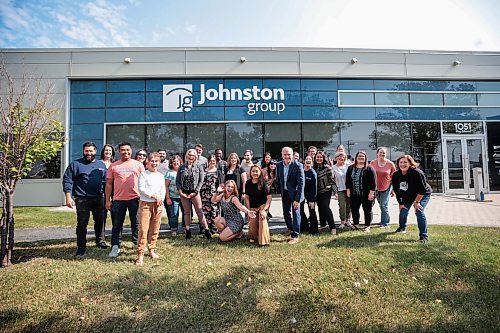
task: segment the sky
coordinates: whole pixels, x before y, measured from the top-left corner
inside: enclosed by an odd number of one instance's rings
[[[252,0],[248,1],[226,0],[90,0],[0,0],[0,48],[64,48],[139,47],[303,47],[396,49],[413,50],[488,51],[500,51],[500,0]]]

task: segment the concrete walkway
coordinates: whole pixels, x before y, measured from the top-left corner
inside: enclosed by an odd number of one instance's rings
[[[470,226],[479,227],[500,227],[500,194],[487,194],[485,202],[476,202],[464,195],[450,196],[440,194],[436,194],[431,196],[431,200],[426,210],[426,214],[430,225]],[[75,227],[50,227],[48,228],[18,229],[15,234],[15,238],[16,242],[31,242],[47,240],[76,239],[75,231]],[[274,198],[270,210],[273,217],[269,222],[271,232],[278,232],[286,229],[281,206],[281,200],[278,198]],[[398,213],[398,205],[395,199],[391,197],[389,207],[392,225],[397,225]],[[374,216],[373,222],[376,226],[380,221],[380,209],[376,203],[373,210]],[[332,199],[331,206],[336,222],[339,221],[338,205],[337,201]],[[416,224],[416,219],[413,210],[409,215],[408,224]],[[68,207],[55,207],[53,211],[71,211]],[[170,232],[166,225],[162,225],[161,233],[166,233]],[[93,237],[92,222],[89,227],[88,237]],[[110,231],[111,222],[108,217],[108,225],[107,234],[110,235]],[[130,229],[125,227],[124,234],[130,234]],[[75,225],[76,227],[76,212],[75,214]]]

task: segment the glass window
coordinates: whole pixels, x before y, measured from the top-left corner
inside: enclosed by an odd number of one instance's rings
[[[152,152],[161,149],[166,149],[169,155],[179,154],[184,159],[183,155],[185,151],[184,143],[185,131],[185,125],[169,124],[157,124],[155,125],[148,125],[146,128],[146,135],[147,149]]]
[[[488,143],[488,150],[487,148],[489,159],[488,163],[489,169],[489,173],[490,191],[500,191],[500,122],[486,122],[487,129]]]
[[[340,119],[345,120],[374,120],[375,118],[375,108],[371,107],[342,107],[340,108],[339,109],[339,115]]]
[[[341,142],[345,147],[348,154],[354,157],[356,153],[360,150],[365,151],[370,159],[374,159],[376,156],[376,130],[375,123],[372,122],[368,123],[340,123],[341,133]]]
[[[387,158],[394,161],[403,154],[407,154],[411,153],[411,129],[409,123],[401,122],[396,122],[392,123],[376,123],[377,132],[376,145],[371,147],[376,149],[383,146],[387,148]]]
[[[144,92],[145,90],[145,81],[143,80],[119,80],[115,81],[108,81],[107,84],[107,92]]]
[[[490,94],[479,94],[477,95],[478,101],[478,105],[481,106],[495,106],[500,107],[500,93],[492,93]]]
[[[442,192],[442,176],[441,172],[442,168],[441,137],[440,123],[422,122],[419,123],[412,123],[412,137],[413,147],[412,145],[413,158],[420,164],[419,168],[425,172],[428,182],[435,192]]]
[[[379,108],[381,107],[377,108],[376,109],[376,115],[375,115],[377,120],[405,120],[409,119],[409,115],[408,108],[404,107],[390,107],[392,108],[386,107]]]
[[[374,89],[374,85],[373,80],[338,80],[338,89],[341,90],[372,90]]]
[[[350,105],[374,105],[374,95],[373,93],[351,92],[340,92],[340,97],[339,106]]]
[[[105,105],[105,93],[88,93],[86,94],[71,94],[71,108],[103,108]]]
[[[443,105],[443,94],[435,93],[411,93],[410,96],[410,104],[413,105],[439,106]]]
[[[318,150],[322,150],[330,154],[334,153],[336,151],[336,147],[340,144],[340,136],[339,125],[336,123],[303,123],[302,126],[302,132],[304,144],[304,153],[306,153],[309,146],[314,146],[318,148]]]
[[[336,91],[337,89],[337,80],[327,79],[303,79],[302,78],[301,83],[302,90],[307,91]]]
[[[459,106],[473,106],[477,105],[476,100],[476,94],[468,94],[470,93],[458,94],[450,93],[448,94],[444,94],[444,105]]]
[[[235,152],[238,156],[242,157],[245,150],[250,148],[254,154],[254,159],[259,159],[263,157],[263,135],[262,124],[248,123],[232,123],[226,125],[226,147],[225,151],[227,156],[231,153]]]
[[[305,105],[332,106],[333,106],[337,104],[337,92],[322,92],[313,91],[309,92],[303,92],[302,95],[302,104]]]
[[[477,91],[492,91],[499,92],[500,90],[500,82],[482,81],[480,81],[476,83],[477,87]]]
[[[23,179],[56,179],[61,178],[61,151],[59,151],[56,156],[49,160],[45,161],[35,161],[32,166],[31,170],[26,174],[28,175],[23,176]]]
[[[270,152],[272,157],[276,159],[281,160],[281,149],[285,146],[289,146],[295,151],[300,151],[301,135],[301,128],[299,123],[269,123],[265,125],[265,151]]]
[[[106,93],[106,107],[145,107],[145,93]]]
[[[106,108],[106,122],[143,122],[145,119],[145,108]]]
[[[71,86],[71,92],[74,93],[81,93],[100,92],[105,92],[106,90],[105,85],[105,81],[72,81]]]
[[[225,128],[224,124],[187,124],[187,136],[186,149],[194,148],[196,144],[201,143],[204,147],[204,152],[203,154],[205,157],[214,152],[218,148],[224,147],[224,136]]]
[[[405,106],[409,104],[409,98],[408,93],[375,93],[375,104],[380,105],[405,105]]]
[[[115,149],[117,153],[116,159],[119,159],[118,145],[122,142],[128,142],[132,145],[133,153],[134,155],[136,150],[146,147],[145,125],[108,125],[106,131],[106,143],[111,144]]]
[[[396,90],[403,91],[408,90],[408,81],[394,80],[374,80],[374,90]]]

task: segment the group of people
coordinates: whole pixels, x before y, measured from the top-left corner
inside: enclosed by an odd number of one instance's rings
[[[386,158],[386,148],[377,149],[377,159],[369,162],[365,152],[359,151],[352,162],[340,144],[332,162],[324,152],[311,145],[303,161],[290,147],[282,147],[282,161],[276,162],[267,152],[259,163],[254,164],[252,150],[246,150],[241,161],[237,153],[231,153],[224,161],[222,149],[218,149],[207,157],[203,156],[203,145],[197,144],[194,149],[188,149],[184,156],[174,155],[169,158],[165,149],[150,153],[143,149],[138,150],[132,159],[132,144],[125,142],[118,145],[120,159],[116,161],[114,147],[107,143],[101,150],[100,160],[96,157],[98,148],[92,141],[83,144],[83,157],[68,164],[63,179],[63,189],[68,207],[76,206],[77,216],[77,256],[85,256],[87,226],[92,212],[97,248],[109,249],[105,241],[105,227],[108,210],[112,220],[111,251],[108,255],[113,258],[119,256],[125,217],[128,210],[131,225],[132,241],[137,248],[136,265],[143,265],[145,252],[153,259],[159,258],[156,247],[163,211],[166,210],[172,236],[184,229],[186,239],[192,239],[191,227],[193,211],[197,215],[201,232],[208,240],[216,233],[222,243],[243,237],[243,229],[246,219],[249,225],[248,238],[264,247],[270,244],[270,235],[267,221],[272,200],[271,187],[280,195],[290,244],[298,244],[300,232],[319,233],[319,227],[328,227],[333,235],[338,232],[330,206],[332,195],[338,200],[340,216],[340,228],[359,229],[361,206],[364,212],[365,231],[369,232],[373,217],[372,209],[375,198],[380,202],[382,228],[389,225],[388,203],[390,194],[396,195],[400,208],[398,232],[404,233],[409,209],[414,206],[417,217],[421,242],[427,242],[427,225],[424,209],[429,201],[431,191],[424,174],[410,155],[402,155],[395,164]],[[305,214],[306,204],[309,215]],[[317,205],[319,218],[316,214]]]

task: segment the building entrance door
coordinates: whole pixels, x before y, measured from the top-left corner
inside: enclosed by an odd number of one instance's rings
[[[483,181],[483,186],[487,187],[487,171],[486,164],[484,160],[485,152],[484,137],[480,136],[443,136],[443,169],[444,193],[461,194],[470,194],[474,190],[473,169],[478,167],[482,169]]]

